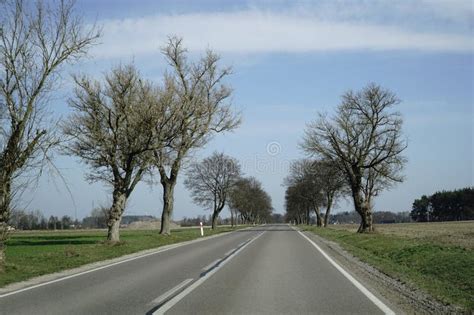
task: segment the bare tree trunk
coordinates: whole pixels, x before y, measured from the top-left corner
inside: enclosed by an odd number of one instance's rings
[[[365,210],[364,215],[361,216],[361,222],[358,231],[360,233],[372,232],[374,231],[372,215],[371,211],[366,211]]]
[[[6,258],[5,249],[6,251],[6,242],[8,238],[8,232],[9,234],[8,228],[8,224],[4,222],[1,222],[0,225],[0,273],[4,272],[5,268]]]
[[[117,220],[115,220],[111,222],[111,225],[108,225],[108,234],[107,238],[108,242],[112,243],[116,243],[120,241],[120,237],[119,230],[121,219]]]
[[[324,227],[328,227],[327,226],[329,219],[331,209],[332,205],[333,199],[332,197],[328,197],[326,211],[324,218]]]
[[[361,221],[360,225],[358,229],[358,233],[374,232],[373,224],[372,215],[372,210],[369,202],[368,202],[361,196],[360,191],[358,191],[352,187],[352,193],[354,204],[355,210],[361,217]]]
[[[361,194],[360,177],[356,178],[355,182],[351,183],[351,188],[354,205],[355,210],[361,217],[361,221],[360,225],[358,229],[358,233],[370,232],[374,231],[373,225],[372,214],[372,210],[370,204],[370,199],[367,203],[367,198],[364,198]]]
[[[3,235],[6,231],[7,230],[2,227],[0,227],[0,233],[2,234],[0,242],[0,273],[3,273],[5,270],[6,257],[5,254],[5,242],[7,238],[7,236],[3,236]]]
[[[361,217],[361,222],[358,231],[359,233],[363,233],[372,232],[375,230],[373,224],[372,208],[371,207],[370,202],[364,202],[360,213]]]
[[[212,229],[215,229],[217,225],[218,215],[219,217],[219,212],[215,210],[213,213],[212,218]]]
[[[107,220],[108,232],[107,241],[112,243],[116,243],[120,241],[119,229],[121,220],[122,219],[122,215],[124,211],[127,199],[126,193],[116,189],[113,194],[113,203],[109,212]]]
[[[170,222],[173,210],[174,200],[174,189],[176,181],[166,179],[161,181],[163,188],[163,208],[161,220],[161,225],[160,234],[166,235],[170,235]]]
[[[319,208],[317,207],[315,207],[314,212],[315,210],[316,218],[316,225],[319,227],[323,226],[322,225],[322,219]]]
[[[6,258],[5,256],[6,242],[8,238],[9,231],[8,230],[8,221],[10,216],[10,212],[11,190],[10,177],[2,176],[0,184],[0,272],[4,271]]]
[[[231,228],[235,227],[234,226],[234,214],[232,209],[230,209],[231,217]]]

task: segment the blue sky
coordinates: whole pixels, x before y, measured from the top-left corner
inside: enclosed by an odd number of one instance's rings
[[[234,73],[228,81],[234,87],[233,103],[243,114],[243,125],[233,133],[218,135],[203,149],[193,153],[193,158],[201,158],[215,151],[222,151],[239,159],[246,174],[257,177],[271,196],[276,212],[284,213],[284,189],[281,185],[291,161],[305,156],[298,147],[306,124],[320,111],[332,112],[339,102],[341,94],[350,89],[356,90],[373,81],[395,92],[403,100],[399,108],[405,119],[404,132],[410,143],[406,152],[408,163],[404,172],[407,180],[376,198],[375,210],[409,211],[413,200],[423,194],[430,194],[438,190],[459,188],[474,185],[473,161],[474,149],[473,135],[474,65],[473,9],[470,1],[201,1],[106,1],[78,0],[77,10],[83,14],[87,23],[95,23],[103,27],[102,44],[93,48],[88,59],[73,67],[66,69],[66,73],[82,72],[98,78],[113,65],[133,61],[145,76],[152,80],[160,80],[166,67],[159,50],[167,36],[173,34],[182,36],[192,56],[197,58],[208,46],[221,54],[223,65],[232,65]],[[61,181],[45,174],[34,191],[23,196],[19,203],[31,209],[40,209],[47,215],[74,215],[76,208],[79,219],[88,214],[93,206],[109,204],[109,189],[101,183],[89,184],[84,181],[86,167],[74,158],[57,156],[56,161],[73,194],[69,196]],[[125,213],[161,215],[161,187],[140,184],[132,196]],[[211,213],[193,204],[182,183],[184,179],[182,173],[175,195],[175,218]],[[56,99],[53,110],[56,114],[66,116],[68,112],[65,99]],[[65,75],[60,95],[67,97],[71,90],[70,79]],[[351,210],[351,203],[341,201],[338,210]],[[267,152],[268,146],[277,146],[279,152],[274,156]]]

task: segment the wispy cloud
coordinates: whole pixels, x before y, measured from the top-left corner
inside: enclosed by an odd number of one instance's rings
[[[474,46],[472,34],[463,34],[421,31],[377,23],[347,20],[334,20],[322,19],[308,13],[294,12],[288,13],[254,10],[212,13],[193,13],[177,15],[156,15],[130,19],[116,19],[103,21],[104,34],[103,43],[94,50],[94,56],[103,58],[132,56],[130,55],[156,54],[168,35],[175,34],[184,37],[188,48],[193,51],[200,51],[210,47],[220,52],[230,52],[239,54],[284,52],[289,53],[332,51],[369,50],[381,51],[392,50],[435,51],[452,52],[472,52]]]
[[[281,10],[305,13],[310,12],[320,19],[327,20],[350,21],[358,21],[388,25],[394,25],[427,30],[440,30],[441,28],[459,31],[470,32],[474,15],[474,7],[471,0],[405,0],[401,1],[385,0],[329,0],[307,1],[284,1],[276,2],[281,4],[277,7]],[[254,0],[250,2],[250,7],[261,9],[276,4],[274,0]]]

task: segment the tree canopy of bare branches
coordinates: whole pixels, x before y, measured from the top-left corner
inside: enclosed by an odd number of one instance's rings
[[[347,190],[346,178],[344,173],[334,162],[327,160],[317,160],[312,163],[313,172],[316,174],[319,183],[321,187],[321,191],[324,197],[325,213],[324,215],[323,226],[326,227],[328,223],[332,208],[338,199],[338,198],[343,197],[347,194],[348,188]]]
[[[324,203],[324,197],[320,180],[314,171],[313,162],[310,160],[304,159],[293,162],[290,167],[290,174],[285,179],[285,183],[287,187],[285,198],[285,203],[287,215],[287,219],[295,221],[298,223],[304,223],[309,224],[311,212],[315,212],[317,225],[321,227],[322,220],[320,208]]]
[[[63,127],[65,135],[70,137],[69,145],[65,148],[65,152],[80,157],[91,169],[87,179],[91,181],[103,181],[112,187],[112,205],[107,214],[108,242],[119,242],[119,226],[128,199],[137,184],[150,169],[153,164],[153,152],[160,149],[172,140],[172,135],[168,133],[170,120],[169,115],[169,104],[166,93],[141,78],[139,72],[131,65],[114,68],[106,77],[104,85],[85,77],[75,77],[76,86],[75,97],[69,100],[73,113]]]
[[[302,159],[292,163],[290,167],[290,173],[285,180],[285,185],[287,186],[286,197],[287,219],[299,222],[309,223],[310,216],[310,212],[314,211],[316,215],[316,222],[318,226],[327,226],[331,209],[337,198],[345,193],[345,178],[343,173],[333,162],[326,160],[316,160]],[[324,216],[321,214],[320,207],[326,206]]]
[[[240,178],[233,187],[229,196],[229,208],[236,211],[241,217],[243,222],[256,224],[266,222],[270,220],[273,209],[271,199],[267,192],[263,189],[261,184],[255,177],[249,177],[247,178]]]
[[[355,209],[361,215],[361,223],[358,232],[368,232],[373,231],[372,213],[372,199],[382,190],[397,182],[402,182],[401,171],[406,161],[402,154],[408,144],[402,138],[402,115],[392,109],[401,102],[394,93],[375,84],[370,84],[358,92],[350,91],[345,93],[335,115],[331,117],[320,115],[319,119],[307,126],[302,147],[308,154],[329,160],[337,165],[345,174],[348,186],[350,187]]]
[[[163,53],[172,70],[165,77],[166,86],[172,88],[173,94],[172,101],[174,116],[174,132],[176,136],[170,144],[161,150],[155,150],[155,163],[160,175],[160,179],[163,189],[163,206],[160,234],[170,234],[170,228],[169,224],[173,209],[174,197],[174,189],[183,161],[188,155],[191,150],[201,147],[208,142],[214,134],[234,130],[240,123],[240,115],[232,110],[229,100],[232,90],[224,82],[231,72],[229,68],[220,68],[219,63],[219,57],[210,50],[198,62],[191,62],[188,58],[187,53],[180,38],[172,37],[163,49]]]
[[[74,12],[73,1],[57,1],[52,3],[39,1],[6,0],[0,2],[0,160],[0,269],[4,260],[4,243],[7,236],[7,223],[10,211],[13,181],[20,173],[38,166],[38,158],[46,153],[50,147],[56,143],[50,126],[44,117],[49,94],[57,81],[61,67],[66,62],[74,61],[83,56],[100,34],[94,28],[86,29],[80,18]]]
[[[230,192],[232,188],[241,175],[240,165],[236,159],[221,153],[214,152],[210,157],[206,158],[200,162],[192,163],[187,171],[187,178],[185,181],[185,185],[191,192],[194,202],[202,206],[211,208],[213,210],[212,219],[212,229],[216,227],[218,217],[220,213],[225,206]]]

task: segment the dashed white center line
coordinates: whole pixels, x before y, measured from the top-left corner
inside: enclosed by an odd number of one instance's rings
[[[247,240],[239,244],[237,247],[238,248],[242,246],[246,243],[250,241],[250,240],[251,239]]]
[[[166,301],[166,300],[177,292],[188,284],[194,280],[191,278],[183,281],[176,286],[169,290],[152,301],[148,304],[157,305],[159,305]]]
[[[234,249],[232,249],[224,254],[224,257],[226,257],[233,253],[236,249],[235,247]]]
[[[208,265],[206,267],[202,268],[202,272],[203,270],[204,272],[209,270],[219,263],[221,260],[222,259],[218,259],[212,262]]]
[[[243,242],[244,246],[240,247],[232,254],[224,260],[215,268],[214,268],[198,279],[189,286],[169,300],[159,308],[153,312],[153,315],[159,315],[163,314],[175,305],[186,296],[203,283],[208,279],[233,258],[237,255],[248,246],[264,234],[266,233],[264,231],[249,241],[247,242]]]

